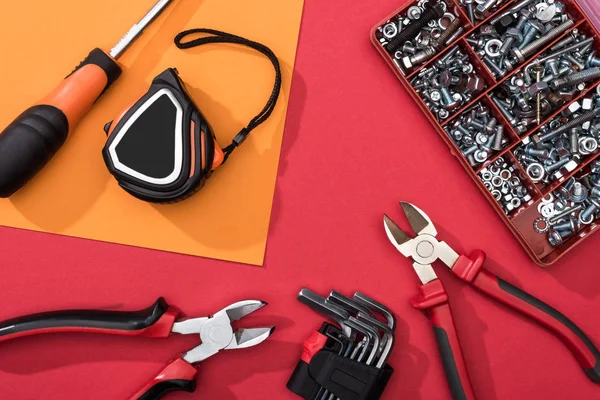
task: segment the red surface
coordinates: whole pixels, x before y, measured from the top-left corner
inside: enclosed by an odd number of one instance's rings
[[[429,321],[408,303],[417,292],[418,281],[409,263],[390,245],[383,230],[382,213],[400,219],[399,200],[408,200],[426,211],[440,231],[440,237],[461,252],[482,248],[488,255],[487,268],[561,310],[582,328],[595,343],[600,343],[600,321],[596,317],[600,300],[599,235],[595,236],[547,271],[535,266],[483,197],[368,40],[371,26],[401,4],[397,1],[356,2],[307,0],[270,232],[265,269],[248,266],[11,229],[0,229],[0,246],[3,267],[0,281],[1,319],[52,309],[87,308],[134,309],[144,307],[161,295],[191,316],[204,315],[243,298],[261,298],[271,304],[243,323],[251,325],[275,323],[278,328],[271,339],[256,348],[221,353],[199,366],[197,393],[170,394],[168,399],[295,399],[284,387],[302,352],[303,343],[324,319],[294,299],[303,285],[325,295],[333,287],[349,295],[358,289],[389,305],[398,315],[397,341],[390,360],[396,371],[383,399],[449,399],[449,394]],[[588,380],[567,348],[552,335],[514,312],[485,298],[438,265],[437,270],[446,286],[473,386],[479,400],[600,399],[600,388]],[[53,334],[20,339],[0,345],[0,392],[3,400],[64,399],[124,399],[154,376],[166,361],[197,344],[195,337],[173,337],[164,341],[103,335]]]

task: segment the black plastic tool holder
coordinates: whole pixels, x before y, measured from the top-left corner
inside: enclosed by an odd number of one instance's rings
[[[288,389],[304,399],[313,400],[321,392],[323,388],[341,400],[378,400],[382,395],[394,371],[388,364],[382,369],[352,360],[342,355],[339,343],[332,339],[328,339],[322,349],[313,355],[308,363],[303,360],[299,361],[287,384]],[[319,331],[323,335],[340,333],[339,329],[325,322]]]

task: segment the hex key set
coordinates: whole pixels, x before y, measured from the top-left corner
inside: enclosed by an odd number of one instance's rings
[[[287,383],[287,389],[306,400],[376,400],[381,397],[394,371],[387,363],[394,345],[395,317],[391,310],[384,305],[360,292],[356,292],[353,297],[348,297],[338,291],[332,290],[327,298],[321,296],[304,287],[298,295],[298,300],[336,324],[324,322],[319,330],[314,332],[305,342],[301,358]]]
[[[550,266],[596,231],[600,221],[600,164],[598,160],[600,137],[600,34],[575,0],[420,0],[408,4],[378,23],[370,33],[372,43],[414,99],[470,176],[534,261],[541,266]]]

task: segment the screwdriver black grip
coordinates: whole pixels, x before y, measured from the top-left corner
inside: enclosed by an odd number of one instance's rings
[[[42,169],[66,140],[68,133],[68,121],[65,115],[56,107],[44,105],[38,105],[30,108],[23,113],[4,130],[0,136],[0,197],[9,197],[22,187]]]
[[[10,124],[0,135],[0,197],[9,197],[30,181],[50,160],[64,143],[68,135],[91,108],[108,87],[117,80],[122,71],[118,64],[108,55],[99,49],[94,49],[82,63],[51,93],[38,104],[25,111]]]

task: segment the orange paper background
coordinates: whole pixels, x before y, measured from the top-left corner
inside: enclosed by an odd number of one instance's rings
[[[303,5],[303,0],[175,0],[171,6],[119,60],[123,68],[123,76],[104,96],[46,168],[27,186],[9,199],[0,199],[0,223],[9,226],[261,265],[263,261]],[[269,46],[279,57],[283,73],[283,85],[280,100],[271,118],[252,133],[248,140],[237,150],[226,165],[218,170],[199,193],[182,203],[171,205],[153,205],[137,200],[120,189],[103,164],[101,150],[106,140],[102,127],[138,96],[146,91],[153,77],[169,67],[176,67],[193,97],[211,124],[221,146],[229,144],[234,135],[263,107],[272,89],[274,73],[270,62],[259,53],[235,45],[210,45],[184,51],[177,49],[172,41],[176,34],[186,29],[201,27],[213,28],[243,36]],[[63,0],[37,1],[7,2],[0,16],[0,84],[3,94],[0,98],[0,126],[5,127],[22,111],[42,98],[96,46],[107,50],[154,5],[155,0]]]

